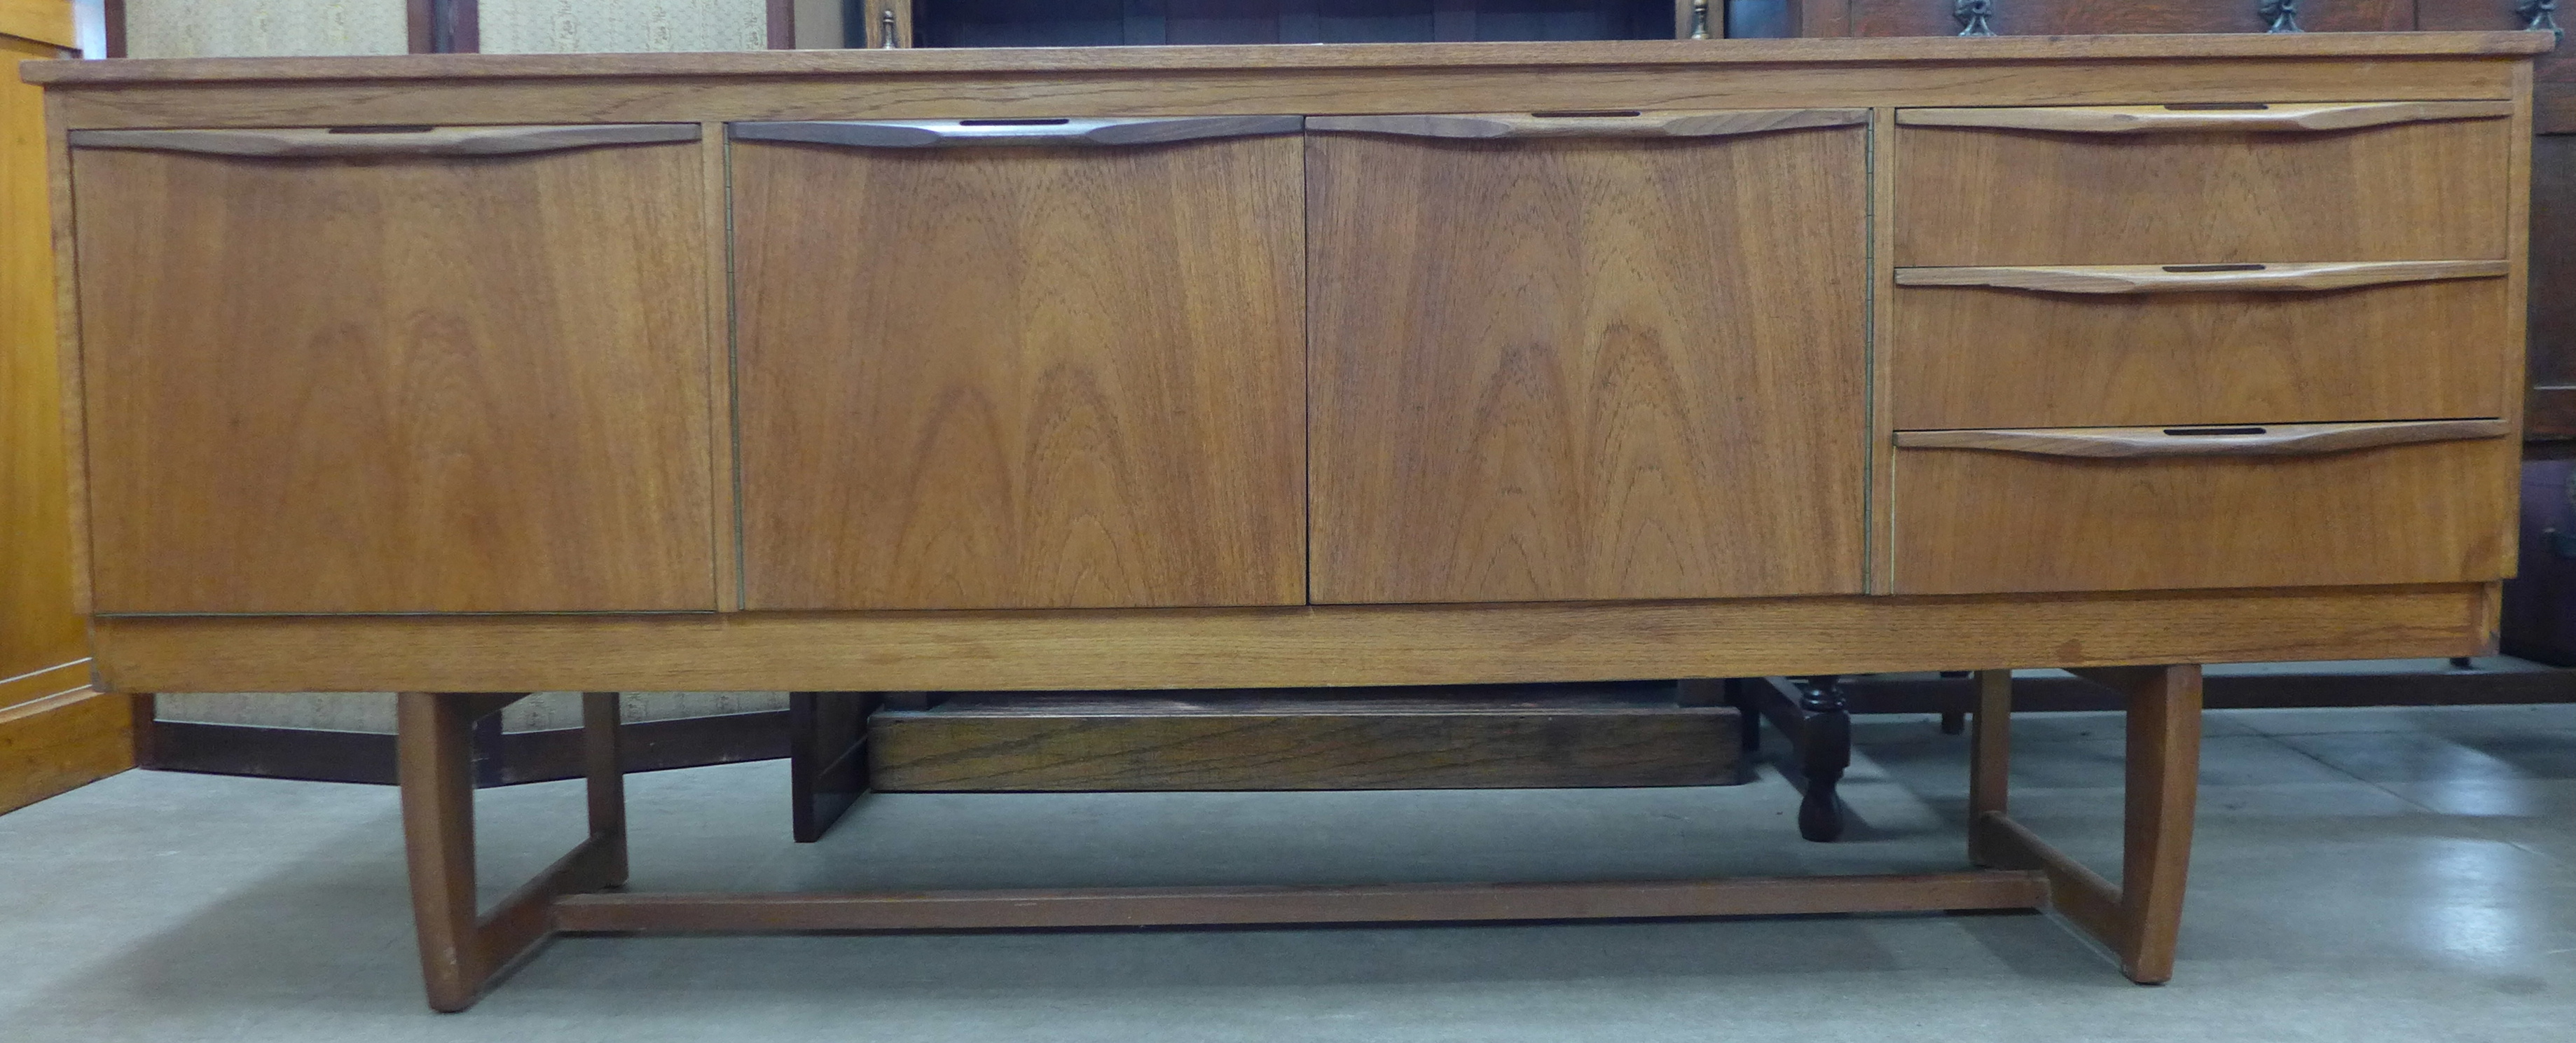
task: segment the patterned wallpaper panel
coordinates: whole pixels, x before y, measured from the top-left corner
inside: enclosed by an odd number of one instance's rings
[[[126,7],[128,55],[138,58],[401,54],[407,51],[406,6],[403,0],[128,0]]]
[[[490,53],[639,52],[760,50],[766,46],[766,0],[479,0],[482,51]]]

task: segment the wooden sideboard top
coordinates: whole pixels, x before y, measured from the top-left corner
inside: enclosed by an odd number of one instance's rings
[[[223,82],[678,77],[824,77],[852,75],[1060,72],[1255,71],[1307,69],[1409,69],[1574,66],[1661,66],[2118,61],[2182,58],[2390,58],[2534,55],[2552,49],[2555,36],[2545,32],[2395,32],[2387,33],[2223,34],[1784,39],[966,49],[858,49],[659,54],[432,55],[25,62],[20,68],[27,82],[70,86]]]

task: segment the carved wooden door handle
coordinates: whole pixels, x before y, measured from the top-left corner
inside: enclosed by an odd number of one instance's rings
[[[465,127],[403,126],[261,129],[80,130],[68,133],[68,144],[74,148],[142,150],[254,157],[490,156],[549,152],[617,145],[693,141],[702,137],[697,123]]]
[[[928,148],[973,146],[1129,146],[1209,139],[1290,134],[1304,129],[1306,119],[1296,114],[1165,118],[1049,118],[941,120],[747,122],[731,124],[730,133],[734,140],[790,142],[864,148]]]
[[[1909,431],[1896,433],[1895,442],[1899,448],[1983,450],[2049,456],[2107,458],[2267,456],[2316,455],[2385,446],[2501,437],[2511,430],[2507,420],[2475,419],[2357,423],[2206,426],[2166,428],[2089,428]]]
[[[1688,138],[1715,137],[1804,128],[1860,125],[1868,120],[1868,110],[1857,108],[1653,112],[1623,111],[1312,116],[1305,121],[1309,131],[1463,139],[1603,137],[1644,138]]]

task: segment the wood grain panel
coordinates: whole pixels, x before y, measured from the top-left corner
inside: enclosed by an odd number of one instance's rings
[[[886,710],[869,717],[868,755],[870,787],[882,792],[1321,790],[1712,785],[1737,783],[1738,714],[1732,707],[1676,707],[1667,683],[1636,691],[1604,686],[1567,689],[1365,690],[1324,697],[1311,693],[957,696],[925,711]]]
[[[1888,105],[2125,105],[2147,97],[2173,102],[2420,100],[2510,97],[2513,63],[2487,60],[2352,61],[2351,56],[2443,54],[2450,37],[2414,34],[2374,35],[2347,57],[2301,57],[2313,43],[2349,43],[2318,33],[2303,40],[2264,36],[1960,41],[1974,52],[1953,51],[1946,41],[1804,41],[1826,52],[1848,45],[1871,56],[1806,63],[1746,60],[1771,49],[1702,43],[1617,42],[1608,53],[1582,43],[1328,46],[1248,48],[1264,65],[1142,70],[1107,76],[1108,63],[1192,48],[995,49],[988,53],[1028,63],[1016,71],[903,75],[905,55],[948,61],[957,51],[779,52],[734,56],[632,55],[529,59],[537,68],[590,69],[586,79],[496,79],[486,61],[518,69],[519,58],[413,58],[404,65],[461,69],[450,79],[387,73],[402,89],[354,89],[349,81],[277,79],[333,67],[324,59],[296,63],[290,72],[259,62],[196,67],[207,82],[82,87],[65,93],[70,125],[83,128],[229,126],[1059,117],[1077,100],[1087,114],[1133,116],[1230,114],[1792,108]],[[687,78],[654,76],[663,67],[863,54],[892,63],[869,71]],[[1083,56],[1082,68],[1056,69],[1068,54]],[[1470,47],[1426,57],[1416,47]],[[2266,54],[2258,63],[2219,57],[2224,54]],[[57,66],[33,65],[34,74],[52,76]]]
[[[71,515],[58,357],[55,266],[49,215],[48,156],[41,90],[0,75],[0,690],[11,679],[76,663],[86,656],[85,628],[75,606]],[[58,52],[50,45],[0,37],[0,69],[19,59],[52,57]]]
[[[1860,590],[1864,437],[1865,134],[1855,129],[1796,131],[1703,143],[1551,140],[1486,144],[1312,134],[1308,151],[1313,291],[1312,457],[1313,599],[1323,603],[1756,596]]]
[[[2007,37],[2088,34],[2261,34],[2267,27],[2254,0],[2006,0],[1995,4],[1991,24],[1995,32]],[[1918,0],[1848,0],[1850,36],[1950,36],[1960,31],[1951,4]],[[2340,0],[2330,3],[2310,3],[2299,6],[2299,23],[2311,33],[2350,33],[2414,29],[2415,0]],[[2509,9],[2511,0],[2492,0]]]
[[[926,48],[602,54],[563,53],[392,58],[194,59],[115,65],[69,62],[30,67],[29,82],[101,84],[238,81],[425,80],[707,76],[828,77],[874,74],[1009,74],[1033,70],[1092,74],[1204,69],[1304,70],[1353,67],[1412,70],[1477,66],[1519,68],[1590,65],[1669,66],[1756,66],[1789,63],[1951,63],[2090,62],[2145,59],[2234,58],[2278,59],[2532,55],[2552,49],[2550,38],[2517,32],[2124,35],[2061,37],[2010,35],[1996,38],[1731,40],[1717,46],[1703,41],[1596,41],[1039,48]]]
[[[712,609],[703,232],[696,144],[665,144],[498,158],[304,162],[126,151],[75,151],[97,608],[107,613]]]
[[[2084,296],[1987,288],[1900,288],[1892,294],[1892,324],[1881,336],[1899,428],[2137,426],[2499,416],[2512,410],[2501,390],[2515,359],[2506,333],[2510,299],[2505,279],[2481,278],[2322,292],[2227,292]]]
[[[2011,265],[2497,259],[2506,257],[2509,120],[2490,118],[2296,134],[2202,132],[2106,136],[1905,126],[1896,134],[1903,165],[1896,198],[1896,265]]]
[[[129,696],[102,694],[82,689],[0,711],[0,812],[9,811],[133,767],[133,701]]]
[[[2419,587],[1947,597],[1852,596],[1721,601],[997,612],[771,613],[571,617],[112,617],[99,621],[95,644],[106,685],[124,691],[349,691],[428,680],[453,691],[563,690],[587,683],[629,690],[1037,690],[1521,683],[2153,663],[2275,661],[2487,654],[2494,648],[2495,583]]]
[[[2515,508],[2512,487],[2503,480],[2519,455],[2512,439],[2493,438],[2378,448],[2320,457],[2089,460],[1958,449],[1899,449],[1895,456],[1895,580],[1900,593],[2105,590],[2476,581],[2509,575],[2514,557],[2505,526]]]
[[[1303,263],[1295,137],[1114,148],[851,149],[744,142],[734,144],[746,602],[752,608],[1004,608],[1279,604],[1303,601]]]

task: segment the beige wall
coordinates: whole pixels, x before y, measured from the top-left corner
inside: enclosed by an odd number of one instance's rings
[[[766,47],[766,0],[479,0],[482,50],[486,53],[639,52],[757,50]]]
[[[400,54],[407,51],[406,6],[403,0],[127,0],[127,54],[132,57],[177,57]]]

